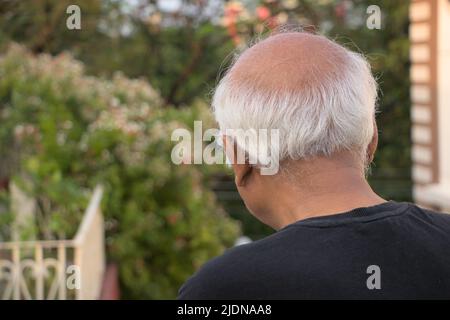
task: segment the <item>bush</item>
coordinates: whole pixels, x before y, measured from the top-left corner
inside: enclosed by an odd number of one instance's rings
[[[55,57],[43,54],[34,56],[18,45],[12,45],[0,59],[0,137],[3,178],[13,181],[37,200],[36,229],[39,237],[47,239],[72,237],[79,223],[90,192],[98,182],[105,186],[103,211],[106,218],[108,258],[119,263],[122,289],[125,298],[174,298],[179,286],[204,262],[232,245],[239,232],[236,222],[228,218],[216,202],[214,194],[204,185],[210,170],[199,167],[174,165],[170,158],[172,144],[170,137],[173,129],[192,125],[192,119],[207,118],[204,106],[200,103],[178,113],[168,107],[162,108],[159,94],[145,81],[128,79],[118,74],[109,80],[86,76],[82,64],[63,53]],[[7,229],[0,225],[0,231]]]

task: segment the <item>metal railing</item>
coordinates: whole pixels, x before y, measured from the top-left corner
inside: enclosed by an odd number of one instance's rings
[[[59,299],[63,300],[70,299],[99,299],[105,265],[104,234],[104,222],[100,207],[103,190],[99,185],[94,191],[75,237],[69,240],[33,241],[0,242],[0,299]]]

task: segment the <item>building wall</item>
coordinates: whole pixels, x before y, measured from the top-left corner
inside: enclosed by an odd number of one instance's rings
[[[412,128],[411,136],[413,145],[412,152],[413,166],[412,170],[414,185],[414,195],[416,202],[425,206],[445,210],[450,210],[450,0],[412,0],[410,7],[410,48],[411,68],[410,72],[411,84],[411,105]]]
[[[440,182],[446,184],[444,185],[450,184],[450,0],[439,0],[438,15],[438,45],[437,49],[438,69],[438,85],[437,96],[439,127],[439,131],[440,169]]]

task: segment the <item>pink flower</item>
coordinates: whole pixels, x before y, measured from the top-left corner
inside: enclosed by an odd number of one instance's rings
[[[262,21],[265,20],[271,16],[271,12],[270,11],[267,7],[263,6],[258,6],[256,9],[256,15],[258,19]]]
[[[243,5],[237,2],[231,2],[227,4],[226,3],[224,15],[227,17],[231,17],[234,18],[238,16],[243,10]]]

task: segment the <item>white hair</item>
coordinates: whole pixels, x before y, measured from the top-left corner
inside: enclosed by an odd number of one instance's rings
[[[279,145],[275,146],[280,161],[287,159],[305,159],[317,156],[329,156],[336,152],[347,150],[357,152],[365,163],[367,148],[373,137],[375,128],[374,119],[376,109],[377,85],[372,75],[369,64],[362,55],[345,49],[343,68],[339,73],[325,76],[317,81],[294,90],[283,90],[283,86],[270,90],[265,90],[255,81],[240,82],[234,80],[228,72],[221,80],[215,90],[212,103],[213,110],[217,121],[222,131],[229,129],[249,129],[253,130],[266,129],[279,129]],[[246,152],[253,153],[257,149],[255,145],[246,148]]]

